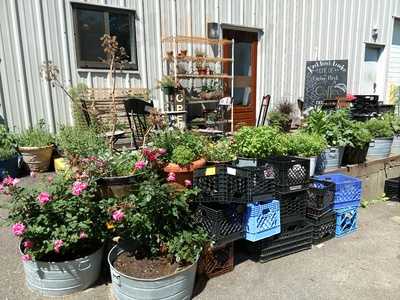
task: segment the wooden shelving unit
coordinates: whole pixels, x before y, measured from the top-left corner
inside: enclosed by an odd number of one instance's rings
[[[176,83],[185,90],[184,102],[186,114],[187,125],[191,127],[191,120],[197,118],[206,118],[213,113],[218,116],[218,120],[204,122],[208,127],[202,129],[211,129],[209,125],[212,121],[215,126],[215,130],[229,131],[233,132],[233,98],[228,105],[220,103],[220,99],[209,99],[203,98],[203,93],[219,91],[224,97],[232,97],[233,93],[234,79],[234,40],[218,39],[209,39],[204,37],[182,36],[170,36],[162,39],[163,51],[163,69],[164,75],[168,75],[174,77]],[[230,48],[231,53],[230,58],[223,57],[224,48]],[[230,68],[232,74],[228,74],[228,68]],[[173,107],[168,107],[167,110],[173,110]],[[200,116],[195,115],[200,111]],[[230,47],[225,47],[225,45],[230,45]],[[224,125],[229,123],[229,127]]]

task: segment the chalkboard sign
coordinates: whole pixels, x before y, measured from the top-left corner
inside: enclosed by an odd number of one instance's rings
[[[307,61],[306,64],[305,83],[304,104],[304,108],[308,108],[320,104],[326,99],[333,99],[337,96],[341,96],[346,95],[347,89],[347,80],[348,60],[321,60],[319,61]]]

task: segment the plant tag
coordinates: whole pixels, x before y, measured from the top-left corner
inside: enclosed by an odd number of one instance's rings
[[[234,168],[228,167],[227,170],[227,174],[231,175],[236,176],[236,171],[238,171]]]
[[[291,191],[301,189],[301,185],[296,185],[298,186],[293,186],[289,187],[289,191],[290,189]]]
[[[214,167],[210,167],[206,168],[206,171],[205,176],[211,176],[216,174],[216,168]]]

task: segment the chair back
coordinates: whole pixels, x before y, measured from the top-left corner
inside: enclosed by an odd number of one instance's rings
[[[265,124],[266,119],[270,103],[271,99],[271,97],[270,95],[267,95],[263,96],[258,118],[257,123],[257,127],[262,126]]]

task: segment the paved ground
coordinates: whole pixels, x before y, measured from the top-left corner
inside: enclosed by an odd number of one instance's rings
[[[374,299],[391,300],[400,299],[400,203],[388,202],[375,204],[365,209],[361,209],[359,225],[359,231],[347,237],[332,240],[310,250],[299,253],[264,264],[256,263],[250,260],[246,260],[238,264],[233,272],[224,275],[202,283],[196,288],[200,292],[195,296],[195,300],[222,299],[236,300],[247,299],[255,300],[262,299],[305,299],[309,300],[320,299],[361,299],[365,300]],[[0,299],[20,300],[24,299],[41,300],[47,299],[32,293],[25,287],[22,266],[16,250],[17,240],[11,236],[9,228],[0,228],[0,265],[2,269],[0,273]],[[82,293],[66,297],[71,300],[112,299],[110,291],[110,285],[102,283]],[[0,209],[0,217],[6,216],[6,210]],[[0,203],[7,201],[2,197]]]

